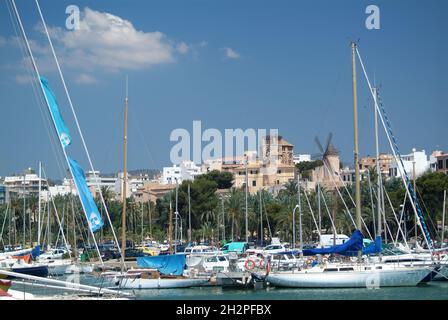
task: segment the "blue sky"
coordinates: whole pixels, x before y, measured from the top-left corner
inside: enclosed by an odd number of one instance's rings
[[[129,75],[129,131],[128,168],[159,168],[170,164],[169,153],[174,143],[168,140],[172,129],[183,128],[192,131],[192,120],[202,120],[203,129],[249,128],[260,129],[278,128],[281,135],[294,144],[296,153],[318,153],[314,140],[316,134],[324,141],[330,131],[334,134],[333,143],[340,150],[343,162],[352,162],[353,139],[350,40],[359,40],[359,48],[371,77],[381,86],[383,100],[388,110],[402,153],[409,152],[413,146],[430,152],[435,149],[448,150],[446,134],[448,54],[446,13],[448,9],[447,1],[205,1],[61,1],[41,0],[40,4],[55,41],[56,49],[95,167],[103,172],[114,172],[122,167],[122,144],[124,83],[125,75]],[[42,160],[49,176],[60,179],[64,173],[53,150],[60,156],[59,146],[52,143],[47,133],[48,128],[27,78],[26,68],[5,3],[0,3],[0,104],[1,108],[0,139],[0,177],[29,167],[37,168],[38,161]],[[87,169],[87,163],[45,39],[38,26],[39,18],[33,1],[16,0],[42,72],[48,79],[58,98],[64,117],[74,136],[71,152]],[[374,154],[372,103],[358,64],[360,140],[360,155]],[[66,7],[71,4],[80,6],[82,23],[100,25],[105,30],[99,37],[95,30],[77,35],[65,29]],[[381,10],[381,30],[365,29],[365,8],[370,4],[376,4]],[[123,32],[131,31],[132,37],[115,39],[113,30],[108,27],[105,12],[125,20]],[[381,134],[381,150],[389,151],[385,136]]]

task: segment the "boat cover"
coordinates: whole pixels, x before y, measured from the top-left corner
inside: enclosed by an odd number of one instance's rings
[[[147,256],[141,257],[137,257],[137,263],[139,267],[144,268],[149,268],[156,269],[163,275],[182,275],[186,262],[186,255],[180,254],[175,254],[171,255]]]
[[[364,247],[362,251],[364,253],[362,254],[367,254],[378,253],[382,251],[382,241],[381,236],[377,236],[374,241],[369,244],[368,246]]]
[[[360,230],[355,230],[352,235],[351,238],[342,244],[333,246],[327,248],[323,248],[307,249],[303,250],[303,255],[308,256],[320,254],[338,254],[346,256],[356,256],[361,249],[363,254],[369,254],[379,252],[381,251],[381,237],[377,236],[376,240],[364,248],[363,245],[363,236]]]

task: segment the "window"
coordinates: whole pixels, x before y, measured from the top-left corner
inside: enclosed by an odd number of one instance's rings
[[[252,186],[254,186],[255,188],[256,184],[256,180],[253,180],[252,182]]]
[[[340,268],[339,271],[352,271],[355,269],[351,268]]]
[[[280,170],[278,170],[277,173],[280,174],[283,172]]]
[[[445,168],[448,169],[448,159],[445,159]]]
[[[443,169],[443,160],[438,160],[438,169]]]

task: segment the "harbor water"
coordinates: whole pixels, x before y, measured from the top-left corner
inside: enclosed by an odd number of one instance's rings
[[[376,289],[353,288],[321,289],[309,289],[281,288],[269,287],[265,289],[258,290],[248,289],[243,290],[239,289],[226,289],[216,286],[187,288],[183,289],[161,289],[139,290],[133,291],[136,300],[142,300],[448,300],[448,281],[435,281],[424,284],[421,284],[415,287],[398,287],[394,288],[388,287]],[[25,290],[37,296],[47,297],[56,295],[71,294],[61,292],[61,290],[45,288],[26,287],[17,282],[12,288],[18,290]],[[80,283],[100,286],[101,284],[98,279],[92,276],[86,276],[82,275],[80,278]],[[65,280],[68,277],[61,277],[57,279]]]

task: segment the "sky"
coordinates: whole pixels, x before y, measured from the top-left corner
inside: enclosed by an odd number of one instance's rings
[[[448,69],[448,48],[446,15],[448,8],[447,1],[369,1],[351,0],[341,1],[179,0],[149,1],[65,1],[39,0],[95,169],[105,173],[120,171],[123,163],[123,111],[126,75],[129,80],[128,169],[159,168],[170,165],[170,151],[176,142],[170,141],[170,132],[181,127],[192,133],[193,120],[201,120],[203,129],[278,129],[280,135],[293,144],[295,153],[319,153],[313,137],[318,136],[323,144],[330,133],[344,163],[353,163],[353,119],[350,41],[356,41],[370,77],[381,89],[381,94],[402,154],[409,153],[413,147],[430,153],[436,149],[448,151],[446,134],[448,90],[446,90]],[[34,92],[29,59],[23,52],[8,11],[6,1],[0,1],[0,177],[31,168],[37,169],[40,160],[50,178],[60,179],[65,175],[64,162],[45,108],[39,101],[39,92]],[[85,168],[89,166],[43,30],[34,1],[15,0],[41,74],[45,75],[57,97],[63,117],[73,136],[70,152]],[[373,103],[358,63],[358,91],[360,150],[361,156],[374,154]],[[380,10],[380,30],[368,30],[365,25],[366,6],[376,4]],[[67,5],[77,5],[80,10],[80,30],[67,30]],[[382,129],[380,135],[380,151],[391,152]]]

